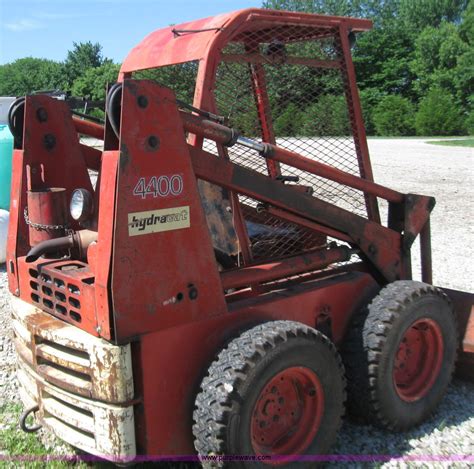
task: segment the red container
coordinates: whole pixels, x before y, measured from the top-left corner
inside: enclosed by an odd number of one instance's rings
[[[67,211],[67,204],[66,189],[62,188],[47,188],[49,189],[38,191],[28,191],[28,203],[27,222],[29,226],[29,242],[32,247],[43,241],[60,237],[65,235],[65,227],[68,218]]]

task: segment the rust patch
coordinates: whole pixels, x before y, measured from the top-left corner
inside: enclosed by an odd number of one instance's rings
[[[128,148],[125,144],[122,143],[121,147],[119,163],[121,172],[122,171],[126,169],[125,168],[129,165],[131,158],[129,153]]]

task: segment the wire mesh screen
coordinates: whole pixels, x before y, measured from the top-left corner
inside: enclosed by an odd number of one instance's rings
[[[175,93],[177,98],[185,102],[192,104],[193,100],[199,61],[192,61],[183,63],[138,71],[133,73],[133,79],[151,80],[163,86],[171,88]]]
[[[265,258],[270,257],[274,258],[283,257],[287,255],[313,249],[325,244],[326,238],[322,235],[314,231],[292,223],[286,222],[277,216],[273,215],[266,210],[264,206],[254,199],[247,197],[240,196],[241,208],[246,224],[248,234],[251,244],[252,252],[254,259]]]
[[[225,117],[230,125],[240,130],[245,136],[259,138],[355,175],[360,173],[345,93],[346,82],[341,68],[342,51],[339,42],[337,29],[289,26],[279,26],[261,31],[241,34],[223,50],[222,59],[216,73],[215,98],[217,111]],[[309,231],[279,218],[256,216],[256,202],[244,196],[240,196],[255,258],[272,257],[291,254],[315,247],[316,237],[311,238]],[[364,196],[358,191],[286,165],[280,165],[279,171],[282,176],[298,176],[297,184],[313,191],[314,196],[363,216],[367,215]],[[268,173],[267,163],[252,150],[233,145],[228,151],[230,159],[234,162],[262,173]],[[267,229],[262,239],[252,237],[262,221]]]
[[[216,71],[213,93],[216,108],[211,110],[225,117],[229,126],[236,128],[245,136],[269,142],[355,175],[360,175],[358,161],[346,95],[348,86],[343,65],[343,56],[337,28],[289,25],[269,26],[265,29],[257,29],[249,25],[247,31],[240,32],[222,49],[221,60]],[[256,200],[239,194],[239,199],[251,245],[252,256],[255,260],[296,254],[326,244],[325,236],[272,214]],[[218,151],[215,142],[204,140],[203,147],[207,151],[221,157],[226,152],[231,161],[264,174],[298,177],[298,181],[289,182],[323,200],[360,215],[367,216],[364,196],[361,192],[283,164],[269,167],[266,161],[254,151],[237,145]],[[195,90],[198,62],[190,62],[137,73],[133,77],[151,79],[173,89],[179,99],[191,103]],[[216,230],[210,225],[211,233]]]

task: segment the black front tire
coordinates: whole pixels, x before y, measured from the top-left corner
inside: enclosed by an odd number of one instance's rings
[[[193,431],[195,439],[195,448],[200,456],[217,455],[261,455],[255,448],[255,441],[251,434],[253,430],[252,423],[255,418],[255,409],[272,380],[289,370],[302,369],[317,376],[322,387],[324,407],[314,439],[309,444],[304,452],[308,454],[326,454],[334,442],[341,423],[341,419],[344,412],[345,390],[344,370],[338,353],[329,339],[318,331],[300,323],[288,321],[273,321],[252,328],[230,342],[220,353],[209,369],[208,374],[202,382],[201,389],[196,399]],[[261,462],[233,462],[232,467],[269,467]],[[211,462],[201,458],[204,467],[224,467],[224,462]],[[307,466],[315,467],[314,461]]]

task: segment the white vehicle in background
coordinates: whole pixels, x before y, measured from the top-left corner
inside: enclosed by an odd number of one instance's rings
[[[7,125],[8,123],[8,112],[9,108],[12,103],[16,98],[17,97],[0,97],[0,125]]]

